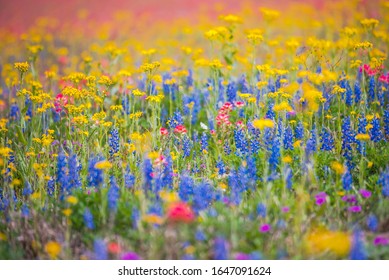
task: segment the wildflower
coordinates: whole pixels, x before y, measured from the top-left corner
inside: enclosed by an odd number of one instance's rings
[[[327,199],[327,194],[324,192],[320,192],[319,194],[315,195],[315,201],[316,199],[315,203],[319,206],[324,205],[322,204],[326,203]]]
[[[369,198],[371,196],[371,192],[367,190],[363,189],[362,189],[358,192],[365,198]]]
[[[351,247],[352,243],[352,239],[349,234],[339,231],[331,231],[324,229],[319,229],[310,232],[305,238],[305,242],[308,253],[316,255],[317,254],[322,254],[327,252],[339,257],[343,257],[349,254]]]
[[[109,138],[108,141],[110,149],[109,152],[111,157],[118,153],[120,149],[120,144],[119,133],[117,129],[115,128],[113,128],[110,132]]]
[[[99,158],[93,158],[89,161],[88,172],[88,182],[89,186],[99,187],[102,184],[103,180],[103,171],[101,170],[109,168],[113,165],[112,164],[106,161],[102,161],[101,162]]]
[[[29,67],[29,66],[28,62],[16,62],[18,63],[14,63],[14,68],[15,68],[22,74],[28,71]]]
[[[349,212],[356,213],[361,212],[362,208],[362,207],[358,205],[353,205],[355,206],[350,206],[348,209]]]
[[[163,135],[167,135],[168,134],[168,130],[165,128],[161,127],[160,130],[160,134]]]
[[[174,130],[174,133],[183,134],[185,134],[187,131],[185,127],[186,126],[181,125],[177,125]]]
[[[272,120],[268,119],[257,119],[252,122],[254,127],[258,129],[263,130],[265,128],[273,128],[274,126],[274,122]]]
[[[372,127],[370,131],[370,136],[372,141],[376,143],[382,140],[382,133],[380,125],[380,123],[379,119],[375,117],[372,121]]]
[[[331,134],[328,129],[323,128],[322,131],[322,133],[320,135],[321,148],[320,149],[324,151],[330,151],[334,149],[334,140]]]
[[[342,182],[343,188],[346,192],[347,191],[351,190],[353,181],[352,182],[352,177],[349,171],[347,169],[346,171],[343,175],[342,178]]]
[[[107,260],[108,258],[107,246],[106,245],[104,241],[100,239],[96,239],[94,242],[94,249],[95,259],[98,260]]]
[[[365,260],[367,257],[367,253],[365,247],[364,241],[363,240],[362,233],[359,229],[355,229],[353,233],[352,247],[350,253],[350,259],[353,260]]]
[[[369,229],[374,232],[377,231],[378,227],[378,221],[377,217],[373,214],[371,214],[367,217],[366,222],[366,223]]]
[[[120,191],[118,186],[116,182],[116,180],[114,176],[111,176],[110,179],[110,187],[108,191],[107,197],[108,201],[108,208],[113,211],[116,212],[117,208],[117,204],[120,196]]]
[[[381,236],[376,236],[378,237],[375,237],[374,241],[374,245],[377,246],[385,246],[389,244],[389,239],[385,237]]]
[[[95,229],[94,219],[93,215],[89,209],[90,208],[85,208],[84,215],[83,214],[84,222],[85,226],[89,229],[91,230]]]
[[[58,242],[52,241],[48,241],[50,242],[46,243],[45,248],[46,253],[50,256],[51,259],[56,259],[59,254],[60,254],[61,250],[61,246]]]
[[[176,222],[180,223],[181,222],[185,223],[189,223],[193,221],[195,217],[193,212],[190,206],[184,202],[178,202],[170,204],[167,210],[167,217],[169,221],[174,223]]]
[[[124,253],[121,257],[121,260],[141,260],[141,258],[137,253],[129,251],[129,252]]]
[[[213,256],[215,260],[225,260],[229,259],[229,248],[227,241],[222,237],[218,237],[214,239],[213,250],[214,255]]]
[[[269,232],[271,230],[271,226],[268,224],[265,224],[261,225],[259,229],[261,231],[259,232],[265,233]]]
[[[293,132],[292,130],[289,126],[285,129],[283,143],[285,151],[286,150],[292,150],[294,149],[293,144]]]

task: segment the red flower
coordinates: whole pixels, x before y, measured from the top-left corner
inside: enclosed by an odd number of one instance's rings
[[[167,210],[167,217],[170,222],[179,222],[188,223],[192,222],[195,218],[194,212],[193,211],[189,205],[184,202],[178,202],[170,204]]]
[[[62,93],[58,93],[56,97],[54,102],[55,110],[58,113],[60,113],[63,109],[64,106],[68,104],[68,99],[66,95],[65,97]]]
[[[112,254],[117,254],[121,252],[121,249],[118,243],[114,242],[112,242],[108,244],[108,251]]]
[[[179,133],[182,134],[187,132],[186,128],[182,125],[177,125],[175,129],[174,130],[175,133]]]
[[[240,108],[246,105],[245,104],[245,103],[241,101],[237,101],[236,103],[235,101],[235,106],[238,108]]]
[[[167,129],[163,127],[161,127],[160,130],[160,134],[163,135],[167,135],[168,133],[168,129]]]

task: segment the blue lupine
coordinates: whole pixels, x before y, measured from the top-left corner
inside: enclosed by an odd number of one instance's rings
[[[353,235],[352,247],[350,253],[350,259],[353,260],[363,260],[367,259],[367,254],[364,242],[362,237],[362,233],[359,229],[355,229]]]
[[[109,138],[108,141],[110,149],[109,152],[110,156],[112,157],[113,155],[118,153],[120,149],[120,144],[119,133],[117,129],[115,128],[113,128],[110,132]]]
[[[184,135],[182,141],[183,157],[184,158],[189,157],[191,152],[192,146],[192,144],[188,136],[186,135]]]
[[[127,165],[126,171],[124,177],[124,181],[126,189],[127,188],[131,188],[133,187],[135,183],[135,179],[136,179],[135,177],[131,172],[128,166]]]
[[[23,204],[21,208],[21,213],[22,217],[27,218],[29,217],[30,213],[30,211],[28,205],[24,204]]]
[[[108,254],[107,247],[104,241],[100,239],[96,239],[94,242],[94,249],[95,259],[98,260],[107,260],[108,258]]]
[[[144,190],[148,191],[152,190],[153,182],[153,178],[152,173],[153,175],[153,169],[151,161],[147,158],[148,159],[145,159],[143,164],[144,180]]]
[[[234,132],[235,145],[237,150],[237,155],[241,155],[241,156],[245,155],[249,152],[248,149],[248,143],[244,133],[242,129],[235,129]]]
[[[369,79],[368,92],[367,97],[368,103],[372,103],[374,101],[375,97],[375,80],[374,76],[371,76]]]
[[[285,178],[286,188],[290,190],[292,189],[293,170],[292,172],[292,170],[288,165],[285,172]]]
[[[169,189],[173,189],[173,172],[174,174],[173,168],[173,164],[171,156],[170,155],[166,157],[166,163],[164,166],[163,173],[162,184],[163,186],[168,188]]]
[[[15,121],[20,119],[20,112],[18,104],[15,102],[16,103],[12,103],[10,109],[9,117],[10,119]]]
[[[362,93],[360,85],[358,81],[356,81],[354,85],[354,89],[355,103],[358,104],[359,104],[360,101],[362,97]]]
[[[201,182],[200,184],[196,186],[193,190],[193,209],[197,212],[202,210],[208,207],[213,200],[213,190],[211,185],[205,182]]]
[[[95,230],[94,219],[93,214],[91,212],[89,208],[85,208],[83,216],[85,226],[89,229],[93,230],[94,228]]]
[[[205,241],[206,239],[206,237],[204,233],[201,229],[200,229],[196,231],[195,236],[196,240],[199,241]]]
[[[308,140],[306,144],[306,155],[309,156],[315,152],[316,152],[317,148],[316,131],[316,130],[314,127],[311,131],[311,136]]]
[[[219,237],[215,238],[213,247],[214,257],[215,260],[225,260],[229,259],[229,250],[227,241],[222,237]]]
[[[74,155],[71,155],[68,161],[68,166],[69,174],[68,172],[69,182],[68,186],[69,190],[76,188],[80,188],[81,187],[80,174],[79,166],[76,154],[72,154]]]
[[[193,194],[194,182],[192,178],[186,175],[182,175],[181,178],[179,185],[178,194],[181,200],[186,202],[187,201],[188,201]]]
[[[103,176],[103,170],[99,169],[95,167],[96,163],[97,163],[103,159],[95,156],[94,158],[90,159],[88,167],[88,185],[91,187],[99,187],[103,182],[104,177]]]
[[[304,137],[304,127],[301,121],[299,121],[296,126],[295,131],[295,138],[299,140],[303,139]]]
[[[218,174],[220,175],[224,175],[226,172],[225,166],[224,162],[220,159],[220,156],[216,164],[216,168],[218,168]]]
[[[54,179],[50,179],[49,181],[48,179],[47,186],[47,193],[49,196],[53,196],[55,191],[55,181]]]
[[[366,223],[370,231],[376,232],[378,228],[378,218],[373,214],[371,214],[367,217],[366,222]]]
[[[361,134],[365,134],[366,132],[367,121],[365,117],[364,116],[360,118],[359,117],[358,128],[358,133]],[[364,141],[356,140],[357,144],[357,149],[360,154],[365,155],[366,155],[366,145]]]
[[[258,154],[258,153],[260,149],[260,143],[258,139],[256,138],[250,140],[250,153],[253,155]]]
[[[25,183],[25,187],[23,188],[22,195],[24,196],[28,196],[32,194],[33,192],[32,188],[30,183],[26,181]]]
[[[383,138],[381,129],[380,122],[378,118],[374,117],[371,124],[372,124],[372,127],[369,132],[370,132],[371,141],[375,142],[376,143],[382,140],[382,138]]]
[[[227,141],[224,145],[224,152],[226,155],[230,155],[231,154],[231,150],[230,146],[228,142]]]
[[[108,209],[113,211],[116,212],[117,208],[117,204],[120,197],[120,190],[116,182],[116,178],[113,176],[111,176],[110,179],[110,186],[107,195],[108,205]]]
[[[346,117],[342,122],[342,155],[345,157],[347,166],[349,170],[351,170],[355,167],[352,161],[352,144],[355,143],[355,132],[352,130],[350,117]]]
[[[321,148],[319,148],[323,151],[330,151],[334,149],[334,140],[329,130],[325,128],[323,128],[321,133],[320,136]]]
[[[67,162],[65,154],[64,154],[62,150],[58,155],[57,160],[57,178],[56,180],[58,185],[59,185],[61,192],[63,192],[67,190],[69,181],[68,175]]]
[[[384,132],[388,140],[389,138],[389,109],[388,109],[384,111],[383,116],[384,128]]]
[[[352,188],[352,182],[353,184],[352,176],[348,170],[345,170],[347,171],[343,174],[342,179],[342,185],[344,190],[347,191],[351,190]]]
[[[201,150],[202,152],[206,151],[204,152],[208,151],[208,137],[206,133],[204,131],[203,133],[200,141],[201,146]]]
[[[261,217],[265,218],[267,213],[267,209],[265,205],[263,203],[259,203],[256,208],[257,214],[260,218]]]
[[[280,141],[278,135],[274,140],[272,145],[271,152],[269,159],[269,163],[270,169],[271,171],[275,171],[279,163],[280,157]]]
[[[382,194],[387,197],[389,197],[389,167],[387,167],[385,171],[381,172],[378,182],[378,184],[382,186]]]
[[[233,103],[235,102],[237,93],[237,89],[234,82],[229,82],[226,89],[227,100],[228,102]]]
[[[293,144],[293,133],[292,129],[288,126],[285,130],[284,134],[283,145],[284,149],[287,150],[292,150],[294,149]]]

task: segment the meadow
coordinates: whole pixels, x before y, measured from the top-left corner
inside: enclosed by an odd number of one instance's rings
[[[296,3],[284,7],[270,8],[252,1],[239,9],[217,7],[216,12],[196,10],[194,18],[162,19],[138,16],[122,9],[105,22],[95,19],[82,9],[66,20],[48,16],[39,18],[23,30],[0,27],[0,259],[225,259],[248,260],[275,259],[389,259],[389,77],[387,57],[389,42],[389,1],[329,1],[318,8],[312,4]]]

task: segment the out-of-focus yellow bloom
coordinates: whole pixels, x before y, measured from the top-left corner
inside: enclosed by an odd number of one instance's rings
[[[370,135],[368,134],[357,134],[355,138],[357,140],[363,141],[367,141],[370,140]]]
[[[257,119],[252,122],[252,123],[255,128],[262,130],[265,128],[273,128],[274,126],[274,122],[270,119]]]
[[[104,160],[106,161],[100,161],[96,163],[94,167],[98,169],[102,169],[103,170],[108,169],[112,167],[112,163],[109,163],[111,162]]]
[[[343,257],[349,254],[351,247],[352,242],[352,238],[349,233],[338,231],[331,231],[324,229],[318,229],[320,230],[315,230],[307,234],[305,238],[305,244],[307,253],[311,255],[319,255],[328,254],[334,255],[337,257]]]
[[[61,250],[61,245],[57,242],[53,241],[49,241],[45,246],[45,249],[46,253],[51,257],[49,258],[55,259],[60,254]]]
[[[336,173],[341,175],[342,174],[346,171],[346,168],[340,163],[335,161],[331,163],[331,167]]]

